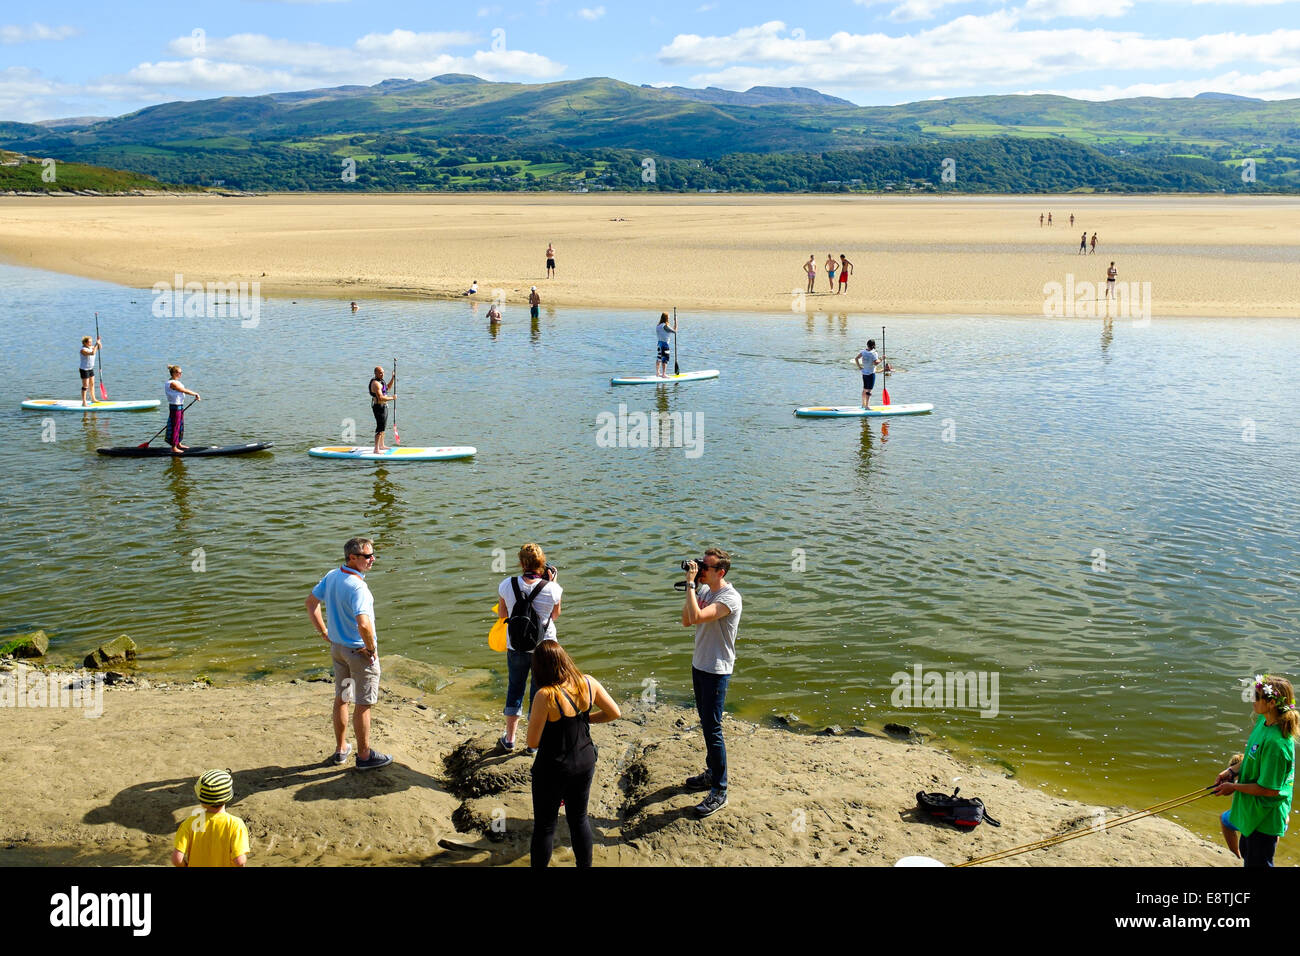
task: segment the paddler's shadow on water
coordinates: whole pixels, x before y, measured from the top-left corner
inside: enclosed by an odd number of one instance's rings
[[[241,770],[230,767],[236,796],[228,809],[241,817],[240,808],[250,797],[260,793],[292,787],[297,788],[294,801],[308,801],[363,798],[418,788],[445,792],[445,788],[438,780],[395,761],[389,766],[373,772],[359,772],[352,766],[336,766],[319,760],[308,764],[288,767],[272,766]],[[137,784],[119,791],[108,805],[89,811],[82,820],[87,824],[111,823],[143,832],[160,835],[175,834],[177,824],[176,811],[192,811],[197,805],[194,791],[195,777],[190,776]]]

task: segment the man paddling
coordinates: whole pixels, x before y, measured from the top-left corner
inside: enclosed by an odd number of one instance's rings
[[[867,341],[867,347],[853,358],[862,375],[862,405],[864,409],[870,407],[870,397],[874,387],[876,367],[883,363],[875,348],[875,342],[873,338]],[[888,372],[893,370],[888,364],[884,364],[883,372]]]
[[[372,411],[376,424],[373,453],[378,454],[388,450],[385,441],[385,436],[388,420],[388,403],[395,400],[395,395],[390,393],[395,390],[395,374],[385,383],[383,366],[376,366],[368,388],[372,404]]]

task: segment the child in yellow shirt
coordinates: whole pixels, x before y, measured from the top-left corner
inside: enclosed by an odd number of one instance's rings
[[[226,770],[210,770],[200,777],[195,786],[195,793],[202,806],[181,822],[176,835],[172,863],[178,867],[244,867],[250,847],[247,827],[241,819],[225,812],[225,806],[233,797],[233,779]]]

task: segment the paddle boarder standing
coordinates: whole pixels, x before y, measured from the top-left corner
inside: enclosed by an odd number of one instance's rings
[[[656,328],[657,342],[656,377],[667,377],[667,363],[671,356],[671,349],[669,336],[676,333],[677,329],[676,324],[670,324],[668,312],[662,312]]]
[[[181,382],[182,368],[171,364],[168,368],[169,378],[164,387],[164,392],[168,407],[168,422],[166,430],[166,439],[174,454],[182,454],[189,446],[182,444],[184,429],[184,396],[189,395],[194,397],[195,401],[200,401],[202,397],[196,392],[188,389]]]
[[[81,342],[79,371],[81,382],[81,402],[84,407],[95,402],[95,356],[101,346],[101,339],[96,338],[92,346],[91,336],[83,336]]]
[[[383,366],[376,366],[372,379],[367,386],[376,425],[373,453],[378,454],[388,450],[385,441],[385,436],[388,420],[388,403],[394,400],[395,396],[390,393],[394,389],[396,378],[395,374],[385,383]]]
[[[881,362],[880,356],[875,350],[875,339],[869,339],[866,348],[854,356],[854,362],[860,370],[862,375],[862,408],[870,408],[870,398],[875,382],[875,369]],[[886,363],[883,370],[887,372],[893,369]]]

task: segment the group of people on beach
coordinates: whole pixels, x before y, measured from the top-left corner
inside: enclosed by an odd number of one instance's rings
[[[837,258],[832,254],[828,254],[824,267],[828,278],[828,293],[838,294],[848,292],[848,279],[853,271],[853,265],[843,253]],[[811,294],[815,292],[815,285],[817,274],[817,267],[815,263],[815,254],[810,254],[809,260],[803,264],[807,279],[807,293]],[[838,273],[838,290],[836,286],[836,277]]]

